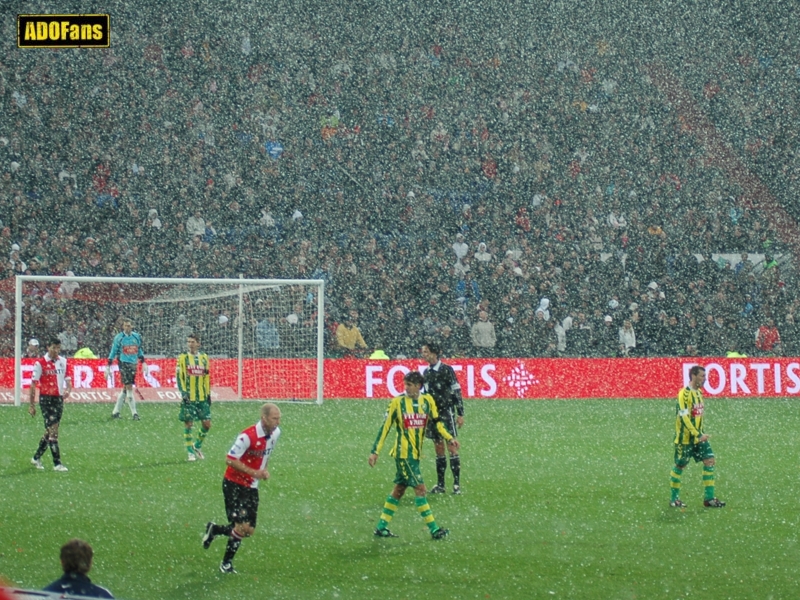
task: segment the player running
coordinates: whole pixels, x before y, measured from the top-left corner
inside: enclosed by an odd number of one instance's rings
[[[227,467],[223,481],[223,493],[227,517],[229,521],[229,525],[219,525],[212,522],[208,522],[202,541],[204,549],[208,549],[216,536],[227,536],[229,539],[220,569],[222,573],[236,573],[232,561],[241,544],[242,539],[251,536],[255,531],[259,502],[259,481],[268,479],[270,475],[267,469],[269,459],[280,436],[280,421],[281,413],[277,405],[270,403],[262,405],[259,422],[240,433],[226,458]]]

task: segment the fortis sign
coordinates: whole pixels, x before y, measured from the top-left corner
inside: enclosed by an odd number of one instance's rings
[[[465,399],[528,399],[635,398],[646,399],[675,398],[680,388],[688,384],[691,366],[704,364],[708,377],[704,390],[706,397],[757,398],[800,398],[800,358],[708,358],[544,359],[454,359],[447,361],[455,370]],[[324,368],[324,394],[326,398],[387,399],[403,393],[403,376],[411,370],[425,371],[427,364],[420,360],[383,360],[327,359]],[[282,399],[315,397],[316,362],[312,359],[244,359],[242,393],[244,398],[265,398]],[[119,387],[119,376],[115,375],[116,383],[110,386],[105,376],[107,361],[103,359],[68,359],[67,371],[75,389],[71,401],[111,401],[115,385]],[[149,371],[147,378],[137,373],[136,384],[147,400],[180,401],[174,379],[176,359],[148,359]],[[211,386],[215,398],[229,399],[237,385],[238,360],[234,359],[211,359]],[[0,358],[0,404],[13,402],[14,363],[12,358]],[[24,358],[21,365],[22,389],[30,386],[34,360]]]
[[[18,47],[23,48],[107,48],[110,44],[110,17],[106,14],[87,14],[83,15],[18,15]]]

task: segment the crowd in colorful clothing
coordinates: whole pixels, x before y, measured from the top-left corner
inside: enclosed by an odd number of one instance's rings
[[[250,25],[222,22],[213,31],[204,25],[209,7],[201,2],[165,21],[157,8],[111,2],[115,21],[110,49],[15,52],[0,58],[0,104],[7,118],[0,134],[0,251],[7,252],[2,277],[23,273],[104,276],[323,278],[327,284],[330,355],[362,352],[339,343],[336,330],[351,316],[369,351],[379,347],[392,357],[412,354],[422,339],[439,338],[445,355],[604,356],[749,353],[796,354],[795,317],[800,301],[788,255],[794,243],[769,206],[742,187],[728,162],[710,155],[697,130],[708,124],[729,141],[747,170],[770,189],[775,206],[794,211],[784,192],[798,172],[793,135],[765,112],[790,119],[797,86],[785,85],[794,53],[728,43],[693,49],[696,60],[642,53],[632,41],[608,32],[563,38],[524,14],[503,32],[482,21],[453,22],[424,8],[407,18],[421,26],[399,32],[389,23],[351,23],[329,13],[324,28],[279,6],[269,18],[253,13]],[[58,293],[26,302],[25,338],[63,334],[103,353],[116,319],[100,305],[67,300],[74,290],[65,284]],[[663,84],[665,69],[694,101],[692,109],[677,110]],[[9,356],[11,319],[0,310],[0,353]],[[780,333],[768,349],[755,334],[769,319]],[[14,299],[8,288],[1,293],[6,306]]]

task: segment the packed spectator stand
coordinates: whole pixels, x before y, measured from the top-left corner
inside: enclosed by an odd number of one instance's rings
[[[770,46],[731,40],[710,24],[708,35],[720,38],[712,57],[704,47],[649,49],[613,28],[587,27],[586,36],[561,36],[552,21],[511,5],[479,19],[454,18],[431,6],[405,16],[410,27],[395,27],[367,7],[358,19],[331,11],[313,18],[287,5],[266,16],[248,3],[235,3],[209,28],[210,6],[191,1],[179,11],[111,1],[112,41],[108,50],[35,50],[6,52],[0,62],[0,172],[0,250],[8,252],[1,279],[24,273],[93,276],[325,278],[330,356],[368,352],[337,346],[336,327],[353,314],[368,349],[381,348],[391,357],[416,355],[422,339],[438,339],[448,356],[649,356],[750,354],[797,355],[796,315],[800,301],[792,255],[796,245],[797,132],[786,125],[797,120],[799,64],[795,39]],[[24,338],[57,336],[73,324],[77,344],[106,352],[117,317],[101,305],[72,301],[62,290],[26,303]],[[12,355],[13,320],[2,312],[14,298],[2,288],[0,354]],[[778,333],[767,347],[757,333],[771,318]],[[713,153],[709,127],[737,162]],[[676,106],[669,93],[679,93],[694,104]]]

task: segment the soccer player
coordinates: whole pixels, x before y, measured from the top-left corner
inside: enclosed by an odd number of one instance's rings
[[[269,403],[262,405],[259,422],[240,433],[226,458],[227,467],[223,481],[223,493],[229,525],[219,525],[212,522],[208,522],[202,541],[204,549],[208,549],[216,536],[228,536],[228,544],[219,570],[223,573],[235,573],[232,562],[243,538],[251,536],[255,531],[259,501],[258,481],[267,479],[271,476],[267,468],[269,459],[280,436],[280,421],[281,413],[276,404]]]
[[[427,525],[433,539],[441,539],[448,535],[449,531],[437,525],[426,498],[426,488],[420,471],[419,460],[426,424],[429,418],[435,423],[440,434],[452,449],[458,450],[459,442],[446,429],[440,419],[435,401],[430,394],[420,394],[424,381],[422,374],[414,370],[404,376],[405,394],[393,398],[389,405],[385,421],[379,432],[367,462],[372,468],[378,460],[378,455],[393,428],[396,432],[395,443],[389,452],[396,460],[396,476],[394,480],[394,488],[386,500],[374,535],[380,537],[398,537],[387,528],[408,486],[414,489],[416,496],[415,502],[418,511]]]
[[[178,418],[185,423],[184,440],[186,449],[188,453],[188,461],[192,462],[204,458],[201,448],[204,440],[211,427],[210,369],[208,355],[199,351],[200,345],[199,335],[192,334],[187,337],[188,352],[183,353],[178,357],[176,371],[176,382],[182,398],[182,402]],[[193,441],[192,431],[194,419],[201,421],[201,428],[196,441]]]
[[[696,364],[690,370],[690,384],[679,391],[676,412],[674,451],[675,464],[671,473],[671,507],[682,508],[686,506],[680,499],[681,479],[683,471],[692,458],[696,462],[703,461],[704,507],[722,508],[726,504],[716,498],[714,482],[715,456],[708,441],[709,435],[703,433],[703,423],[704,404],[701,390],[706,378],[705,368]]]
[[[117,334],[114,338],[108,360],[108,365],[106,376],[112,386],[114,381],[112,369],[111,369],[114,359],[118,360],[119,367],[123,388],[119,395],[114,409],[112,413],[112,418],[116,419],[120,418],[120,411],[127,397],[133,420],[140,420],[137,410],[133,389],[137,367],[137,361],[142,363],[142,374],[146,377],[148,373],[148,367],[145,362],[141,335],[133,330],[133,324],[131,320],[126,318],[123,322],[123,331]]]
[[[430,365],[424,374],[425,389],[434,399],[442,422],[452,437],[457,437],[457,429],[464,425],[464,409],[461,388],[452,367],[443,363],[440,359],[441,350],[437,343],[429,343],[422,346],[421,353],[424,360]],[[447,468],[447,458],[445,454],[445,441],[438,431],[436,422],[429,421],[426,428],[426,437],[433,440],[436,456],[437,485],[430,490],[431,494],[445,493],[445,476]],[[453,494],[460,494],[460,458],[458,452],[449,446],[450,466],[454,479]]]
[[[57,338],[51,338],[48,343],[46,354],[36,360],[29,390],[29,412],[32,417],[36,415],[35,398],[36,383],[39,383],[39,401],[45,427],[45,432],[33,457],[30,462],[39,470],[45,469],[40,459],[49,446],[52,455],[54,464],[54,470],[60,472],[68,472],[67,466],[62,465],[58,440],[59,425],[63,414],[64,396],[68,396],[71,392],[71,378],[67,377],[67,362],[65,358],[59,355],[61,341]]]

